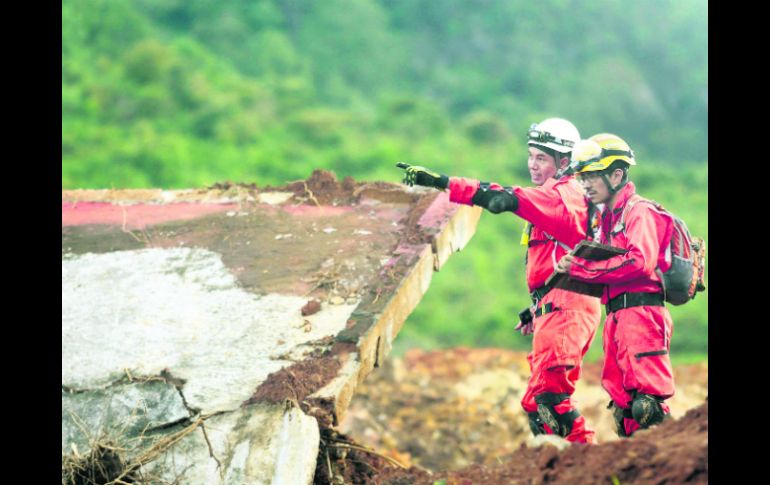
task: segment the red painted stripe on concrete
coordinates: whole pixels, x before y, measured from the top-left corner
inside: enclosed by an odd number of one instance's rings
[[[62,202],[62,227],[94,224],[123,226],[124,222],[127,229],[140,229],[147,226],[171,221],[188,220],[197,218],[209,214],[233,210],[237,210],[237,204],[233,203],[218,204],[194,203],[148,204],[118,205],[100,202]]]

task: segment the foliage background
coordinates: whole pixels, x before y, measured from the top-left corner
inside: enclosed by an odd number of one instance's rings
[[[358,179],[399,181],[395,161],[411,161],[446,173],[509,184],[527,185],[525,132],[530,124],[552,115],[574,121],[585,137],[604,130],[619,134],[634,148],[639,164],[631,174],[641,193],[655,199],[686,220],[692,232],[708,239],[707,187],[708,177],[708,8],[706,0],[597,1],[547,0],[228,0],[62,0],[62,188],[156,187],[177,188],[208,185],[223,180],[276,184],[307,177],[315,167]],[[475,237],[434,279],[430,289],[396,341],[396,353],[409,347],[494,346],[528,349],[530,340],[513,332],[516,315],[527,303],[523,272],[523,249],[518,243],[523,221],[484,213]],[[684,306],[670,308],[676,324],[671,353],[676,362],[707,358],[708,291]],[[596,339],[589,357],[600,356],[601,338]]]

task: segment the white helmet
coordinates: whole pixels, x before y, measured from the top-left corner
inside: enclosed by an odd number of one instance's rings
[[[570,122],[561,118],[549,118],[538,124],[533,123],[530,127],[528,134],[528,145],[535,146],[545,147],[551,150],[564,154],[572,151],[573,146],[580,140],[580,135],[576,127]]]

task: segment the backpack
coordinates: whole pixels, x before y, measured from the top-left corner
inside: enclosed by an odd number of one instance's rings
[[[661,204],[635,195],[627,203],[622,213],[620,222],[614,227],[613,234],[625,230],[625,215],[637,203],[648,203],[652,205],[658,210],[668,215],[673,221],[674,231],[667,251],[670,251],[671,261],[671,266],[665,273],[656,268],[656,272],[662,281],[665,301],[675,305],[681,305],[695,298],[696,294],[705,290],[704,275],[706,245],[702,237],[692,237],[684,221],[664,208]]]

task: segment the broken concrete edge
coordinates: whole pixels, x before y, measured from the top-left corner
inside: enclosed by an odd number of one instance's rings
[[[274,402],[293,400],[302,403],[304,398],[326,385],[336,376],[329,375],[328,368],[333,367],[336,372],[342,364],[335,357],[330,360],[328,355],[337,356],[356,350],[367,374],[390,351],[393,339],[400,329],[403,323],[427,290],[435,263],[432,247],[443,245],[444,238],[436,244],[431,240],[447,231],[453,231],[468,224],[449,224],[458,214],[465,215],[469,208],[449,203],[447,195],[434,191],[419,191],[423,194],[410,209],[404,221],[405,230],[392,252],[392,257],[384,264],[379,273],[367,282],[368,293],[364,296],[351,314],[345,329],[334,336],[334,344],[323,353],[312,353],[309,358],[270,374],[243,405],[261,401]],[[478,219],[472,215],[466,218],[471,226],[458,237],[451,237],[445,240],[458,239],[457,248],[464,246],[472,234]],[[312,366],[328,376],[320,382],[307,372],[307,366]],[[303,376],[308,375],[314,382],[308,387],[297,375]]]
[[[401,252],[391,269],[394,274],[385,284],[399,282],[395,290],[389,289],[383,293],[390,296],[379,299],[378,295],[371,295],[354,310],[348,322],[348,328],[339,333],[333,340],[332,345],[324,350],[317,348],[304,359],[270,374],[242,406],[263,402],[271,403],[292,402],[317,419],[320,426],[333,426],[339,423],[355,388],[375,366],[379,364],[392,347],[392,341],[408,315],[414,309],[429,286],[433,271],[433,257],[429,243]],[[355,362],[355,372],[351,372],[350,358]],[[342,392],[343,397],[337,396],[335,392]],[[339,374],[345,363],[347,368]]]
[[[386,263],[378,276],[369,284],[370,292],[359,304],[349,318],[347,328],[335,336],[331,347],[311,353],[309,357],[271,374],[256,390],[253,396],[243,403],[244,407],[259,402],[272,402],[293,401],[309,414],[316,417],[321,427],[335,426],[342,420],[356,387],[361,383],[374,367],[378,367],[391,350],[394,339],[427,290],[438,260],[445,262],[451,252],[460,250],[470,240],[480,216],[479,209],[449,203],[447,195],[433,192],[428,199],[422,198],[418,205],[421,212],[411,212],[407,218],[407,232],[393,252],[394,256]],[[307,386],[297,375],[306,376],[309,369],[317,369],[317,373],[328,376]],[[426,239],[418,234],[423,223],[428,225],[426,232],[432,232],[428,242],[421,244],[412,244],[407,241]],[[437,257],[437,249],[447,256]]]
[[[335,345],[324,354],[311,356],[313,364],[325,370],[330,365],[328,354],[340,357],[354,350],[361,365],[361,372],[356,374],[356,383],[362,382],[366,374],[379,364],[391,350],[393,341],[408,316],[414,309],[429,287],[435,264],[434,247],[442,247],[452,241],[456,241],[453,249],[458,250],[465,245],[475,229],[479,213],[470,207],[449,206],[445,197],[432,196],[423,212],[433,216],[430,228],[442,231],[431,237],[441,237],[438,243],[411,244],[402,240],[393,252],[393,257],[386,263],[378,276],[368,284],[370,292],[359,304],[349,318],[347,328],[334,337]],[[266,400],[270,402],[292,399],[300,402],[307,396],[297,392],[297,379],[294,374],[303,375],[308,362],[298,362],[269,376],[245,404]],[[457,231],[459,236],[443,236],[446,231]],[[335,404],[336,418],[342,414],[341,406]],[[414,221],[418,220],[419,213],[408,216]],[[325,393],[324,398],[333,398],[333,394]],[[335,364],[336,371],[343,364]],[[321,420],[335,422],[334,418]],[[332,388],[345,388],[334,384]],[[457,229],[468,227],[463,232]],[[460,220],[452,224],[455,219]]]
[[[447,211],[448,197],[437,197],[426,213],[435,207],[443,213],[448,215],[448,220],[442,221],[441,231],[433,237],[430,245],[416,246],[402,245],[396,252],[405,257],[418,254],[419,261],[413,263],[412,270],[402,279],[401,283],[380,313],[368,316],[369,324],[365,332],[358,337],[356,344],[357,352],[347,355],[335,380],[308,397],[323,408],[333,410],[332,418],[325,417],[321,420],[336,425],[341,422],[357,386],[361,384],[374,367],[378,367],[392,349],[393,341],[411,312],[415,309],[430,285],[433,271],[439,269],[447,260],[450,254],[465,247],[475,231],[481,212],[481,208],[454,205]]]
[[[372,316],[368,319],[371,323],[356,343],[356,351],[347,355],[341,369],[336,378],[308,397],[324,404],[322,408],[332,411],[331,417],[323,417],[320,421],[336,426],[341,422],[356,388],[374,368],[379,366],[392,348],[392,342],[408,316],[416,306],[430,284],[433,271],[433,258],[429,245],[424,245],[417,262],[388,301],[380,314]]]
[[[433,238],[432,243],[432,247],[435,257],[434,270],[439,271],[453,253],[462,250],[470,240],[475,232],[479,220],[482,212],[481,207],[475,206],[461,206],[447,224],[447,227]]]

